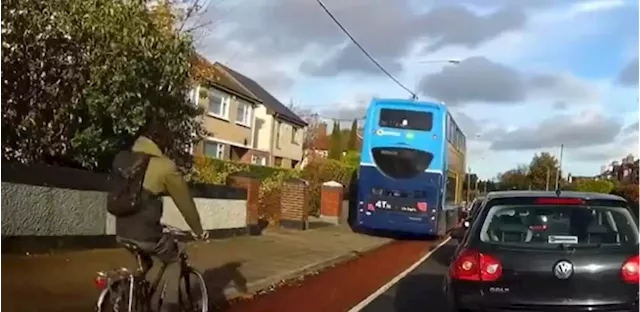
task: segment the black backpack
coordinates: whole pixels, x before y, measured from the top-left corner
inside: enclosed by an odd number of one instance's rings
[[[127,151],[121,151],[116,156],[113,162],[109,181],[110,187],[109,193],[107,199],[107,208],[108,212],[117,217],[123,217],[138,213],[142,208],[142,188],[145,175],[151,156],[143,153]]]

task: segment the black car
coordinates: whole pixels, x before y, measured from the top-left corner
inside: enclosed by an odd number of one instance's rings
[[[451,262],[444,286],[452,311],[638,311],[639,276],[638,239],[638,221],[631,212],[626,201],[618,196],[592,193],[564,192],[509,191],[491,193],[481,207],[466,234],[464,227],[453,231],[452,237],[461,241]]]

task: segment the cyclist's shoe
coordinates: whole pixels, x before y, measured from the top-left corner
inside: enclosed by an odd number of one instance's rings
[[[201,240],[205,240],[205,241],[209,239],[209,232],[207,231],[203,231],[202,235],[200,235],[199,239]]]

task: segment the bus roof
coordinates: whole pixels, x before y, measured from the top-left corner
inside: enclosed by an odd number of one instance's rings
[[[374,107],[380,105],[399,106],[410,107],[414,107],[427,106],[439,109],[444,109],[446,106],[442,103],[433,102],[425,101],[419,101],[408,99],[386,98],[372,98],[370,103],[370,107]]]

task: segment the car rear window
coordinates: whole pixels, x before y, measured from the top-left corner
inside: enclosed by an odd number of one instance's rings
[[[430,164],[433,159],[433,154],[431,153],[415,149],[390,147],[376,147],[371,150],[372,152],[373,159],[379,170],[388,176],[395,179],[409,179],[414,177],[428,169]]]
[[[480,240],[486,243],[504,245],[535,248],[555,248],[560,246],[583,247],[596,246],[634,246],[638,244],[638,227],[633,217],[626,208],[611,206],[560,205],[497,205],[491,207],[487,213],[480,232]]]

